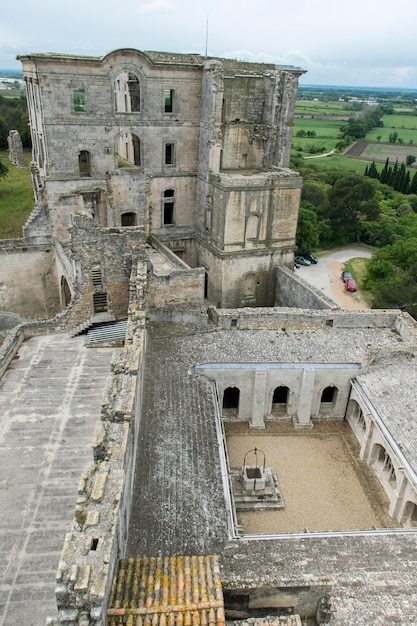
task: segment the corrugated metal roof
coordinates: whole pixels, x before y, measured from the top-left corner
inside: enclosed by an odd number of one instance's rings
[[[201,626],[224,626],[224,604],[217,556],[179,556],[177,557],[148,557],[124,559],[119,560],[117,571],[113,581],[108,612],[108,626],[117,626],[121,624],[132,626]]]

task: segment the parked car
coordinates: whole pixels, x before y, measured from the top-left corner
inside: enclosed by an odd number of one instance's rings
[[[346,290],[352,292],[356,292],[357,290],[357,288],[355,280],[352,278],[347,278],[347,280],[345,282],[345,286]]]
[[[354,278],[353,277],[351,273],[347,271],[343,271],[341,275],[343,282],[346,282],[346,280]]]
[[[302,255],[305,259],[309,260],[311,264],[317,264],[318,260],[318,258],[313,255],[313,254],[309,252]]]
[[[311,261],[310,261],[303,256],[298,256],[296,257],[295,258],[295,264],[307,266],[309,266],[311,265]]]

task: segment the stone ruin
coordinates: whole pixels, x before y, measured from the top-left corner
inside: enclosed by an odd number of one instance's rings
[[[8,142],[8,148],[10,161],[15,165],[20,168],[24,168],[25,166],[23,151],[22,143],[20,135],[17,130],[10,130],[7,140]]]

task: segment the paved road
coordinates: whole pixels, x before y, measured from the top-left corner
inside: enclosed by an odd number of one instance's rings
[[[70,531],[76,500],[76,490],[81,472],[92,459],[91,445],[93,432],[100,415],[103,387],[110,372],[112,348],[86,349],[84,337],[71,338],[67,335],[50,335],[30,339],[23,344],[0,383],[0,626],[44,626],[47,616],[56,614],[55,589],[55,575],[66,532]]]
[[[366,304],[361,298],[360,293],[352,294],[345,291],[340,277],[343,266],[350,259],[358,257],[363,258],[371,258],[372,252],[368,248],[360,246],[355,246],[336,250],[322,257],[316,265],[312,265],[308,267],[302,266],[296,270],[297,274],[307,282],[318,289],[344,309],[353,309],[368,308]]]

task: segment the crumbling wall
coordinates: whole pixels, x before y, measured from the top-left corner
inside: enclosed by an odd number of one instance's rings
[[[60,306],[58,282],[53,246],[47,244],[36,245],[21,239],[17,240],[5,240],[0,243],[0,310],[16,313],[30,319],[45,319],[53,317],[60,311]]]
[[[25,166],[22,143],[20,135],[17,130],[10,130],[7,140],[8,142],[9,158],[13,164],[20,168],[24,168]]]
[[[93,458],[80,479],[77,503],[72,528],[66,536],[57,571],[56,597],[58,610],[58,619],[48,619],[49,626],[91,626],[105,623],[107,605],[117,558],[124,554],[129,520],[135,456],[135,424],[140,423],[140,408],[139,403],[145,333],[145,301],[147,274],[146,263],[141,262],[133,269],[130,284],[131,298],[126,339],[124,348],[115,350],[112,362],[112,372],[103,398],[101,420],[97,425],[93,442]]]

